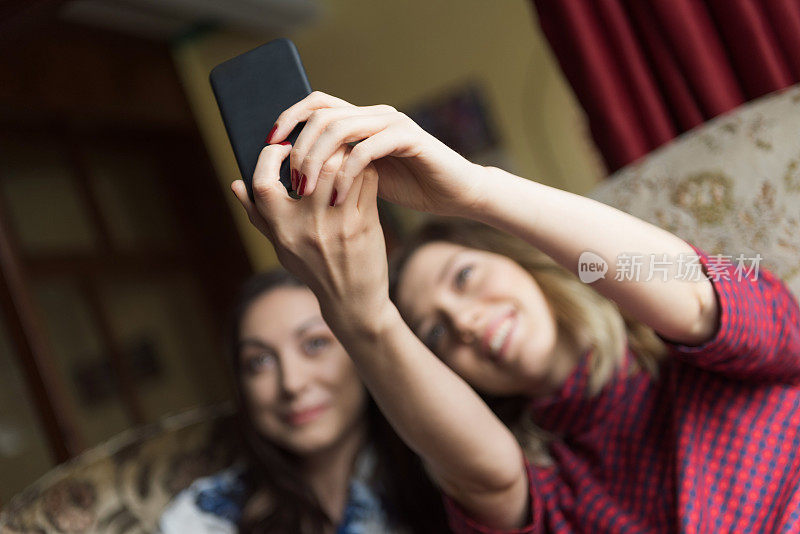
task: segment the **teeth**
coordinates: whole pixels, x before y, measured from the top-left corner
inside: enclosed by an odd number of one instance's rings
[[[510,332],[513,323],[509,316],[498,328],[491,338],[490,349],[493,353],[497,354],[503,346],[507,336]]]

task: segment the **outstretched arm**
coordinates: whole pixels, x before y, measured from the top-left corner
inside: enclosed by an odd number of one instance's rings
[[[689,344],[698,344],[710,338],[716,329],[718,310],[711,283],[696,270],[693,283],[675,279],[678,256],[697,261],[697,256],[688,244],[668,232],[599,202],[524,179],[498,169],[472,164],[425,132],[408,117],[388,106],[357,107],[318,91],[286,111],[278,118],[274,141],[280,141],[301,121],[308,120],[292,153],[292,168],[305,177],[305,193],[312,194],[318,182],[320,165],[342,144],[359,141],[334,179],[338,204],[344,201],[354,176],[372,161],[380,175],[379,195],[385,199],[416,209],[444,215],[457,215],[479,220],[527,240],[572,272],[577,272],[580,254],[590,249],[609,263],[609,275],[591,284],[595,289],[668,339]],[[642,255],[639,280],[614,280],[618,255]],[[665,253],[671,262],[666,282],[658,272],[648,282],[649,257],[661,260]]]
[[[481,185],[480,201],[462,211],[462,215],[485,223],[524,239],[544,252],[577,276],[581,254],[587,251],[597,254],[609,265],[607,274],[591,284],[593,288],[668,339],[691,345],[702,343],[712,337],[717,327],[719,311],[711,282],[697,269],[689,280],[678,279],[679,258],[683,257],[686,265],[698,259],[693,248],[677,236],[633,216],[594,200],[521,178],[496,168],[478,166],[473,168],[472,180]],[[627,267],[625,276],[615,277],[616,267]],[[637,263],[641,271],[636,272]]]
[[[590,249],[609,262],[609,275],[592,283],[594,288],[667,339],[674,355],[689,363],[740,379],[775,380],[796,383],[800,376],[800,334],[798,302],[782,281],[765,269],[754,279],[736,272],[733,264],[698,253],[683,240],[668,232],[623,212],[593,200],[522,179],[498,169],[477,167],[473,179],[482,186],[481,202],[463,211],[465,215],[512,233],[535,245],[572,272],[576,272],[581,253]],[[620,254],[667,257],[670,261],[665,282],[659,272],[648,282],[650,263],[643,260],[638,279],[614,280],[615,262]],[[704,263],[715,280],[714,284],[698,271],[694,282],[676,280],[677,259],[681,254]]]
[[[476,519],[498,528],[509,528],[525,522],[529,486],[521,450],[512,434],[467,384],[436,358],[410,331],[389,299],[385,247],[377,210],[377,174],[371,166],[353,182],[346,201],[329,206],[334,186],[333,178],[345,155],[339,151],[323,165],[314,194],[295,201],[288,196],[277,178],[281,161],[289,155],[290,146],[272,145],[262,151],[253,181],[255,204],[250,203],[241,180],[232,187],[253,223],[271,240],[283,265],[308,284],[317,297],[325,320],[353,359],[369,391],[400,436],[422,457],[434,481]]]
[[[468,385],[429,351],[409,329],[394,306],[389,303],[381,319],[362,324],[342,318],[334,331],[355,362],[362,378],[382,411],[404,441],[422,457],[431,476],[445,493],[477,520],[484,524],[503,529],[520,526],[527,522],[529,483],[524,466],[522,452],[513,435]]]

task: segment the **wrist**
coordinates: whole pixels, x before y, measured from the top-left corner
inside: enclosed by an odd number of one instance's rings
[[[366,307],[350,310],[345,310],[340,307],[334,307],[328,314],[323,309],[323,316],[330,327],[341,343],[347,346],[349,341],[373,343],[389,332],[398,322],[403,323],[399,311],[388,298],[374,306]]]
[[[506,179],[504,171],[495,167],[487,166],[471,163],[471,167],[469,170],[468,183],[473,184],[469,197],[463,204],[461,213],[453,214],[482,222],[486,222],[494,204],[494,198],[502,188],[502,182]]]

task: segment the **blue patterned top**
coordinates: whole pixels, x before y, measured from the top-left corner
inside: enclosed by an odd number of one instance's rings
[[[190,487],[180,493],[171,501],[160,518],[159,531],[163,534],[182,534],[188,532],[195,534],[232,534],[236,532],[246,496],[246,485],[244,479],[245,469],[240,464],[210,476],[196,480]],[[349,484],[347,500],[342,520],[337,529],[337,534],[366,534],[399,532],[398,529],[389,526],[382,502],[376,493],[366,482],[367,476],[372,470],[373,459],[371,454],[365,453],[359,457],[355,473]]]

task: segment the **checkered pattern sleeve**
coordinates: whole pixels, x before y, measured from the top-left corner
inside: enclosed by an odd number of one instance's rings
[[[529,514],[525,525],[514,529],[500,529],[489,527],[472,518],[452,499],[444,494],[443,498],[450,528],[453,533],[458,534],[536,534],[544,532],[544,505],[542,501],[542,497],[532,482],[534,478],[531,465],[525,461],[530,493]]]
[[[795,297],[778,277],[764,269],[753,269],[754,261],[747,265],[723,256],[712,256],[692,245],[699,257],[706,274],[713,285],[719,308],[719,325],[713,337],[701,345],[691,346],[669,341],[662,337],[673,354],[686,363],[738,379],[768,380],[793,383],[800,382],[800,315]]]

